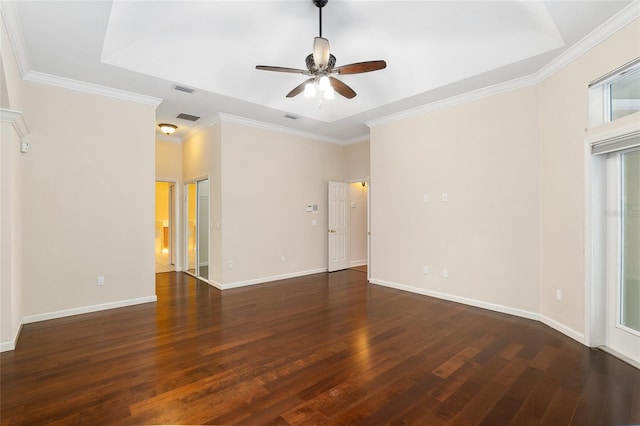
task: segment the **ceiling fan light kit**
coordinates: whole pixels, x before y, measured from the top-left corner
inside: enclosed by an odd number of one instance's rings
[[[386,62],[382,60],[360,62],[336,67],[336,57],[330,53],[329,40],[322,36],[322,8],[327,4],[328,0],[312,0],[314,4],[319,10],[319,36],[314,38],[313,51],[305,59],[307,70],[283,67],[258,65],[255,69],[270,71],[302,74],[311,77],[304,82],[297,86],[286,95],[289,99],[302,93],[309,98],[318,97],[320,107],[323,99],[333,99],[336,92],[347,99],[351,99],[356,96],[356,92],[346,84],[332,76],[332,74],[356,74],[380,70],[386,68]]]

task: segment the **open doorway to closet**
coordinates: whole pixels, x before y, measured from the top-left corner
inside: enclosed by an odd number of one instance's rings
[[[175,266],[176,265],[174,240],[175,222],[173,212],[173,207],[175,204],[175,182],[157,181],[155,195],[155,245],[156,273],[167,272],[171,272],[176,270]]]

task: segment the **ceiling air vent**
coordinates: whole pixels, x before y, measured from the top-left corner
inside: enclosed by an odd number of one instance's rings
[[[195,89],[184,86],[179,85],[175,84],[173,88],[178,91],[180,91],[188,93],[192,93],[196,90]]]
[[[284,117],[290,119],[295,120],[299,118],[300,117],[291,114],[288,114],[284,115]]]
[[[188,114],[184,113],[179,113],[176,118],[195,122],[196,121],[201,118],[201,117]]]

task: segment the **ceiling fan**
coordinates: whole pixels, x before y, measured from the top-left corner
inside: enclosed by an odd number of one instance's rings
[[[307,70],[293,68],[257,65],[256,69],[261,70],[302,74],[311,77],[287,93],[286,97],[291,98],[303,92],[306,97],[313,97],[320,92],[326,100],[333,98],[335,92],[349,99],[356,97],[356,92],[345,83],[332,76],[334,74],[342,75],[364,73],[379,70],[386,68],[386,62],[382,60],[360,62],[336,67],[336,57],[330,53],[328,39],[322,37],[322,8],[327,4],[328,0],[312,0],[314,4],[319,10],[319,36],[314,38],[313,53],[308,55],[305,60]]]

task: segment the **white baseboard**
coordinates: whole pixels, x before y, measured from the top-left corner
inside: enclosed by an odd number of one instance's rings
[[[33,315],[24,316],[22,320],[22,324],[26,324],[76,315],[81,314],[95,312],[122,307],[153,302],[157,302],[157,295],[150,296],[107,303],[96,305],[92,305],[69,309],[45,313]]]
[[[363,260],[350,261],[350,267],[365,266],[368,264],[368,260],[366,259],[361,259]]]
[[[8,341],[0,343],[0,352],[10,351],[15,350],[16,345],[20,334],[21,332],[23,323],[21,322],[15,334],[13,341]]]
[[[215,283],[217,284],[210,283],[216,287],[222,290],[247,286],[265,283],[275,281],[292,278],[315,274],[325,272],[327,272],[327,268],[321,268],[317,269],[309,270],[305,271],[301,271],[285,274],[275,276],[271,276],[254,279],[223,284]]]
[[[584,334],[578,332],[541,314],[536,313],[520,309],[478,300],[449,294],[396,283],[371,278],[370,283],[419,294],[481,308],[533,320],[538,321],[573,339],[586,346],[587,346]]]
[[[567,336],[573,339],[586,346],[589,346],[587,342],[584,334],[576,331],[552,319],[540,314],[539,317],[539,321],[546,325]]]

